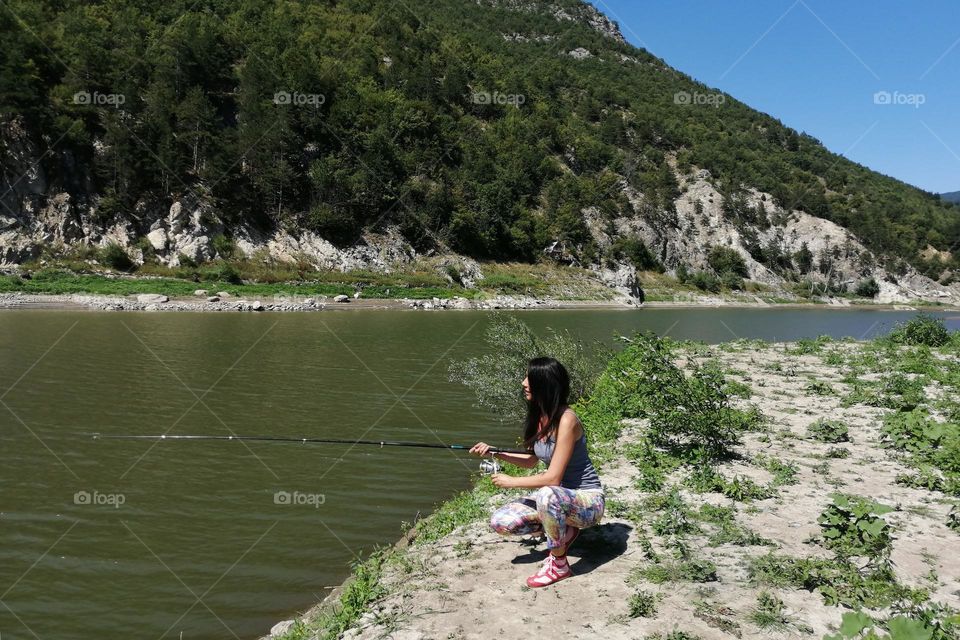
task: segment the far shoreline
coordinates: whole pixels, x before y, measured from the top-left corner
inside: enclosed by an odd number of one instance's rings
[[[922,301],[894,303],[851,302],[835,298],[830,301],[778,302],[731,300],[705,297],[699,300],[654,300],[641,302],[625,297],[612,300],[571,300],[503,295],[481,300],[459,297],[450,299],[358,298],[338,303],[327,297],[308,298],[280,297],[255,299],[234,297],[210,302],[192,297],[159,297],[138,299],[137,295],[69,294],[49,294],[10,292],[0,294],[0,311],[24,310],[75,311],[105,311],[217,313],[231,312],[274,313],[306,313],[324,311],[402,310],[419,311],[457,310],[492,311],[545,310],[612,310],[635,311],[646,309],[818,309],[935,312],[960,312],[960,305],[936,304]]]

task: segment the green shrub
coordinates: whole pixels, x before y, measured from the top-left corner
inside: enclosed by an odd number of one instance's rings
[[[204,269],[200,272],[200,276],[204,281],[223,282],[234,284],[241,284],[242,280],[240,274],[232,264],[224,261],[218,261],[214,266]]]
[[[855,292],[857,295],[865,298],[875,298],[880,292],[880,287],[873,277],[861,281],[856,285]]]
[[[708,254],[707,260],[710,267],[718,274],[722,274],[726,272],[730,272],[743,278],[747,278],[749,274],[746,262],[739,252],[731,248],[716,245],[711,248]]]
[[[644,617],[654,617],[656,614],[656,607],[658,599],[658,595],[640,590],[631,595],[629,602],[629,615],[631,618]]]
[[[960,425],[952,423],[945,423],[932,420],[925,409],[917,408],[911,411],[894,413],[885,417],[881,433],[881,444],[886,447],[900,450],[912,453],[916,461],[926,463],[948,474],[960,474]]]
[[[745,477],[736,476],[730,481],[725,483],[722,489],[722,493],[727,497],[737,501],[749,502],[755,499],[762,500],[773,497],[774,493],[770,488],[759,484],[752,480]]]
[[[611,252],[615,257],[628,259],[638,271],[655,271],[663,273],[664,269],[662,265],[648,248],[643,241],[635,237],[618,237],[611,246]]]
[[[743,290],[745,287],[743,278],[737,274],[731,271],[726,271],[721,274],[720,278],[722,286],[732,290]]]
[[[931,640],[935,639],[934,630],[923,621],[904,616],[894,616],[888,619],[881,628],[870,616],[863,612],[843,612],[839,633],[825,635],[823,640]],[[880,635],[882,627],[885,627],[887,634]],[[940,638],[948,637],[941,634]]]
[[[637,576],[655,584],[660,584],[683,581],[699,583],[713,582],[718,580],[715,566],[712,562],[702,559],[687,559],[678,561],[656,562],[652,565],[640,568],[637,572]]]
[[[907,587],[899,583],[891,566],[887,563],[876,566],[868,565],[862,569],[845,558],[828,559],[824,558],[797,558],[771,553],[751,558],[748,565],[748,575],[754,582],[771,586],[800,588],[819,592],[825,605],[833,606],[880,608],[902,601],[925,602],[929,596],[925,591]]]
[[[719,293],[723,287],[721,281],[715,274],[705,271],[698,271],[689,276],[688,282],[699,289],[713,293]]]
[[[828,420],[824,418],[820,418],[811,424],[807,430],[808,437],[823,442],[830,443],[849,442],[849,428],[844,424],[836,420]]]
[[[229,259],[234,257],[237,249],[236,245],[233,239],[220,233],[212,238],[212,246],[218,257],[222,259]]]
[[[905,323],[899,323],[889,335],[889,340],[895,344],[914,345],[926,345],[932,347],[939,347],[947,344],[951,339],[950,333],[946,328],[942,319],[925,314],[918,314],[917,316]]]
[[[772,628],[782,628],[786,626],[789,621],[786,615],[785,606],[782,600],[769,592],[763,591],[758,595],[757,604],[749,616],[750,620],[759,627],[763,629]]]
[[[608,370],[611,382],[626,393],[619,394],[624,417],[646,417],[650,419],[647,436],[654,446],[662,447],[686,460],[712,461],[729,457],[744,431],[756,425],[761,417],[755,412],[745,412],[731,406],[729,398],[724,391],[725,381],[722,372],[713,367],[703,367],[693,363],[687,363],[692,373],[688,376],[670,360],[671,349],[667,343],[650,332],[637,334],[633,339],[624,338],[628,345]]]
[[[127,272],[133,270],[135,265],[128,254],[125,249],[115,242],[111,242],[99,251],[99,260],[104,264],[116,270]]]
[[[889,556],[892,541],[890,525],[881,516],[892,511],[893,508],[862,497],[839,494],[831,494],[834,500],[818,518],[820,524],[825,547],[834,551],[842,558],[853,556],[868,557],[871,563],[883,563]]]
[[[668,535],[681,536],[696,530],[695,524],[691,521],[691,512],[683,500],[678,490],[674,488],[660,505],[658,517],[653,521],[652,526],[654,533],[663,536]]]

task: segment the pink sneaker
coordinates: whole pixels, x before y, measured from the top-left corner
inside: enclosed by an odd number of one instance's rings
[[[547,586],[571,576],[572,571],[565,556],[559,559],[552,554],[549,554],[538,572],[532,576],[528,577],[526,582],[529,587],[533,588]]]

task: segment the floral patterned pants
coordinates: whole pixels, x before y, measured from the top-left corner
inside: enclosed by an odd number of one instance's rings
[[[540,488],[534,492],[506,504],[493,513],[490,520],[490,525],[493,530],[502,535],[518,535],[544,533],[547,539],[547,546],[551,549],[559,546],[568,525],[580,528],[586,528],[598,524],[602,518],[605,506],[605,497],[602,489],[592,489],[574,490],[558,486],[547,486]]]

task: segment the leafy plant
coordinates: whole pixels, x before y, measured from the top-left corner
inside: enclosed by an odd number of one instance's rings
[[[917,465],[925,464],[940,470],[944,474],[946,483],[960,482],[960,425],[949,422],[939,422],[931,418],[925,408],[916,408],[910,411],[893,413],[885,417],[881,433],[881,444],[886,447],[910,453]]]
[[[710,561],[703,559],[686,559],[677,561],[659,561],[649,566],[640,568],[636,573],[637,576],[655,584],[660,584],[668,582],[685,581],[703,583],[717,581],[716,566]]]
[[[697,516],[703,521],[715,525],[716,528],[709,538],[707,543],[713,546],[724,544],[733,544],[739,546],[774,546],[773,542],[737,523],[734,509],[730,507],[721,507],[708,504],[703,504]]]
[[[99,253],[99,260],[110,267],[120,271],[131,271],[135,266],[125,249],[115,242],[109,242]]]
[[[816,395],[835,395],[835,392],[831,386],[826,382],[813,380],[805,388],[807,391]]]
[[[895,344],[916,345],[926,345],[932,347],[940,347],[950,342],[950,333],[946,328],[942,319],[926,314],[919,314],[905,323],[898,323],[889,335],[889,340]]]
[[[929,595],[924,591],[907,587],[899,583],[889,563],[878,566],[868,565],[862,569],[845,558],[797,558],[770,554],[751,558],[748,564],[748,575],[756,582],[778,587],[789,586],[819,592],[825,604],[829,606],[841,605],[852,608],[882,608],[897,602],[926,602]]]
[[[678,491],[675,487],[660,504],[660,515],[652,522],[652,530],[658,535],[669,535],[673,536],[684,535],[695,530],[695,525],[691,519],[691,513]]]
[[[725,482],[722,488],[722,492],[725,496],[738,501],[742,501],[761,500],[771,498],[774,494],[773,490],[769,487],[759,484],[747,477],[735,476],[732,480]]]
[[[758,597],[756,606],[750,614],[749,619],[761,628],[765,629],[770,628],[785,628],[789,622],[785,612],[785,606],[782,600],[769,592],[761,591]]]
[[[656,614],[656,607],[658,600],[658,595],[643,590],[639,590],[631,595],[628,603],[629,609],[629,615],[631,618],[644,617],[654,617]]]
[[[839,633],[825,635],[823,640],[850,640],[854,639],[871,640],[932,640],[934,631],[921,621],[902,616],[896,616],[889,619],[885,624],[887,633],[882,635],[874,620],[864,612],[845,612],[842,617]]]
[[[841,447],[830,447],[824,455],[828,458],[833,459],[843,459],[848,458],[850,454],[849,450]]]
[[[821,442],[832,443],[847,442],[850,440],[848,427],[844,424],[836,420],[829,420],[824,418],[820,418],[811,424],[807,430],[808,436]]]
[[[839,494],[831,494],[833,501],[818,518],[824,543],[827,548],[836,551],[840,557],[863,556],[870,558],[871,562],[883,562],[888,558],[892,542],[891,527],[881,516],[892,511],[893,508],[862,497]]]

